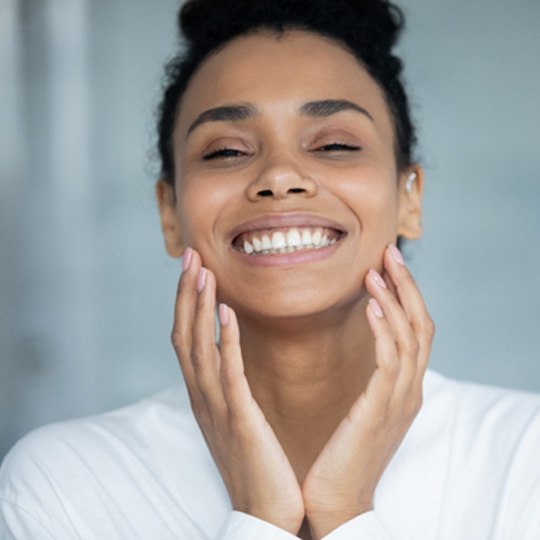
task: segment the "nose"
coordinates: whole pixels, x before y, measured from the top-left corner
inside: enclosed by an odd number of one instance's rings
[[[248,187],[247,194],[248,198],[253,201],[257,201],[265,198],[284,199],[293,195],[299,195],[305,197],[312,197],[317,191],[317,183],[308,175],[303,174],[296,163],[291,160],[282,160],[278,161],[274,160],[265,164],[265,165]]]

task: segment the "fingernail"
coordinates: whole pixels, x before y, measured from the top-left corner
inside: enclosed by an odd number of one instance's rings
[[[182,267],[183,271],[187,271],[189,269],[191,262],[193,254],[193,250],[189,247],[187,247],[182,257]]]
[[[372,269],[371,268],[370,273],[373,279],[381,288],[386,289],[387,289],[387,285],[382,277],[376,270]]]
[[[229,309],[227,305],[223,303],[220,303],[219,308],[219,315],[220,325],[225,326],[229,324]]]
[[[206,280],[207,270],[203,267],[201,267],[198,274],[197,281],[197,289],[199,293],[202,292],[205,286]]]
[[[369,301],[370,308],[371,308],[376,317],[381,318],[383,317],[383,311],[380,305],[376,299],[372,297]]]
[[[406,265],[403,257],[401,253],[397,247],[393,244],[389,244],[388,248],[393,259],[397,262],[402,265]]]

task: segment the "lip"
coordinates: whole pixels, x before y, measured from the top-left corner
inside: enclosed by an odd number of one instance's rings
[[[258,230],[297,227],[317,227],[334,229],[340,232],[343,236],[347,234],[346,229],[339,223],[328,218],[307,213],[282,213],[278,214],[266,214],[260,215],[237,226],[229,233],[228,238],[230,245],[238,235]]]

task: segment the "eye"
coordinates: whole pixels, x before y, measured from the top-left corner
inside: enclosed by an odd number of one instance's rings
[[[316,148],[315,151],[322,152],[332,152],[347,151],[352,152],[361,150],[361,147],[353,145],[343,143],[339,143],[335,142]]]
[[[221,148],[223,149],[218,149],[202,156],[204,160],[208,160],[224,158],[224,159],[229,158],[241,157],[246,153],[239,150],[228,148]]]

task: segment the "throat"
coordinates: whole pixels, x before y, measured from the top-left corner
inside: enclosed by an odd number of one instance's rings
[[[305,327],[316,330],[303,333],[298,327],[292,335],[269,325],[248,324],[244,318],[240,326],[241,343],[245,372],[252,394],[275,433],[289,459],[298,479],[301,484],[311,466],[354,403],[364,391],[375,367],[373,338],[367,324],[363,324],[364,305],[358,308],[360,316],[329,320],[316,324],[311,323]]]

